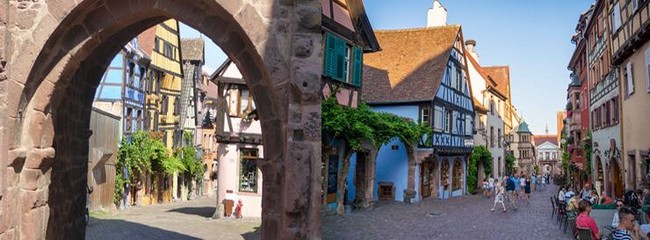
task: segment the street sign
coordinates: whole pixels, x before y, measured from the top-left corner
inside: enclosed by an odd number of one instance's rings
[[[474,143],[474,140],[472,139],[465,139],[464,142],[465,147],[473,147]]]

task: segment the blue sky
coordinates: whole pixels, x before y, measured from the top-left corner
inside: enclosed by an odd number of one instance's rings
[[[478,42],[476,48],[482,66],[499,65],[509,65],[511,73],[512,100],[534,133],[543,133],[547,124],[551,134],[556,133],[556,112],[564,108],[566,101],[566,88],[569,82],[567,66],[574,48],[569,38],[574,34],[577,21],[580,14],[587,9],[594,0],[440,0],[448,12],[448,24],[462,24],[464,39],[474,39]],[[433,0],[410,0],[406,1],[384,0],[364,0],[366,10],[374,29],[394,29],[420,27],[426,26],[427,9],[432,6]],[[215,70],[226,58],[222,51],[207,39],[206,52],[206,70]],[[198,37],[200,33],[181,24],[181,37]]]

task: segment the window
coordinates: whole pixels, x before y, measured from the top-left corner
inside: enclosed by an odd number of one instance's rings
[[[240,149],[240,171],[239,192],[252,192],[257,193],[258,185],[258,173],[257,164],[258,154],[257,149]]]
[[[444,83],[448,86],[452,85],[451,84],[452,67],[452,63],[450,62],[448,62],[446,70],[446,73],[444,77]]]
[[[127,108],[126,110],[125,127],[125,131],[126,133],[130,133],[133,132],[133,123],[132,112],[132,108]]]
[[[326,33],[326,40],[325,57],[323,71],[323,76],[324,75],[336,80],[352,84],[356,86],[361,86],[362,72],[363,62],[362,64],[363,53],[362,49],[358,47],[349,45],[347,42],[330,33]]]
[[[497,144],[499,145],[497,145],[500,149],[502,146],[502,142],[501,129],[499,129],[501,128],[497,129],[498,134],[497,137]]]
[[[130,86],[134,86],[135,76],[135,65],[134,63],[129,61],[128,66],[128,75],[127,73],[128,85]]]
[[[472,135],[473,133],[473,120],[471,115],[466,115],[465,118],[465,127],[466,129],[465,134],[468,135]]]
[[[610,126],[611,124],[611,114],[610,101],[606,101],[604,105],[605,109],[605,113],[604,124],[606,126]]]
[[[175,59],[174,56],[174,50],[172,45],[166,42],[165,41],[163,51],[163,55],[171,59]]]
[[[459,91],[463,92],[463,79],[461,70],[458,66],[456,69],[456,84],[455,88]]]
[[[494,107],[495,109],[495,104],[493,100],[490,100],[490,114],[493,115],[494,115],[494,110],[495,112]]]
[[[420,106],[419,121],[419,123],[421,123],[429,125],[430,123],[430,108],[427,106]]]
[[[647,92],[650,92],[650,49],[646,49],[645,54],[646,78],[646,88]]]
[[[626,92],[628,96],[634,93],[634,84],[633,71],[632,73],[633,67],[631,62],[628,62],[625,68],[624,78],[626,82]]]
[[[442,132],[444,129],[443,109],[443,108],[439,106],[434,106],[434,131]]]
[[[575,104],[574,109],[580,109],[580,93],[578,92],[576,93],[575,94]]]
[[[490,147],[494,147],[494,128],[492,127],[490,127],[490,133],[489,137],[490,141]]]
[[[143,114],[142,110],[137,110],[137,121],[136,126],[137,130],[139,130],[143,129],[143,120],[144,122]]]
[[[634,12],[635,11],[638,9],[638,0],[631,0],[632,4],[632,8]]]
[[[451,110],[447,110],[445,114],[445,123],[444,130],[445,128],[445,133],[451,133],[452,129],[452,121],[453,123],[452,116],[452,112]]]
[[[464,127],[465,121],[465,117],[464,115],[460,113],[456,113],[456,124],[455,128],[456,130],[456,134],[463,135],[465,135],[465,125]]]
[[[179,96],[178,96],[173,99],[175,99],[174,104],[174,110],[173,115],[179,115],[181,110],[181,100]]]
[[[168,95],[167,97],[166,95],[162,97],[162,99],[161,103],[162,101],[161,105],[162,103],[161,110],[161,114],[166,115],[168,111],[168,107],[169,101]]]
[[[154,46],[154,50],[157,52],[159,52],[160,48],[160,39],[157,37],[155,37]]]
[[[621,24],[620,7],[618,3],[616,3],[611,14],[612,28],[612,33],[615,33],[621,26]]]
[[[236,111],[236,115],[233,116],[236,116],[243,117],[254,110],[255,106],[252,95],[248,89],[245,85],[239,85],[237,91],[235,92],[239,93],[236,95],[236,99],[233,100],[233,105],[234,109],[232,110]]]
[[[619,121],[619,113],[618,98],[616,97],[611,100],[612,102],[611,104],[613,109],[612,112],[612,122],[613,124],[617,124]]]

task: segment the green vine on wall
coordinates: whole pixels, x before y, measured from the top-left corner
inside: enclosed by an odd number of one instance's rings
[[[113,199],[115,204],[119,206],[121,200],[124,195],[124,190],[126,183],[132,186],[136,185],[141,178],[145,173],[150,171],[169,174],[185,169],[177,157],[171,155],[169,151],[165,146],[161,139],[161,134],[139,130],[131,135],[130,142],[127,138],[123,138],[118,148],[118,160],[116,166],[116,172],[115,189]]]
[[[478,165],[480,161],[483,164],[485,176],[490,176],[492,169],[492,156],[488,149],[484,146],[475,146],[471,154],[468,168],[467,181],[468,190],[471,194],[475,193],[478,186]]]
[[[588,133],[588,136],[584,145],[584,153],[586,164],[586,171],[589,175],[592,171],[592,145],[591,147],[592,134],[590,130]]]

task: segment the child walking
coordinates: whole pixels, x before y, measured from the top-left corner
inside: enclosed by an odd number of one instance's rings
[[[495,188],[495,198],[493,208],[489,210],[491,211],[495,211],[495,209],[498,203],[500,203],[501,204],[503,208],[503,212],[506,212],[506,210],[504,202],[504,189],[498,181],[498,179],[495,179],[495,184],[494,182]]]

